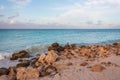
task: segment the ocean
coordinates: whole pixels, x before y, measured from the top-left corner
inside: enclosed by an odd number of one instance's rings
[[[33,53],[40,51],[44,52],[47,48],[46,47],[52,43],[57,42],[61,44],[61,45],[64,44],[68,43],[73,44],[73,43],[81,45],[86,44],[103,44],[116,42],[120,42],[120,29],[10,29],[4,30],[6,29],[1,29],[0,32],[0,54],[4,55],[4,54],[8,53],[12,53],[16,51],[23,50],[21,49],[26,49]]]

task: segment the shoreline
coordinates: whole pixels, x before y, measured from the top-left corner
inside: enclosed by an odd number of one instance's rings
[[[47,52],[43,54],[40,53],[33,56],[28,52],[25,50],[20,51],[17,53],[12,54],[12,55],[9,60],[11,61],[9,62],[14,62],[16,61],[17,63],[11,65],[6,68],[4,67],[5,68],[0,67],[0,79],[3,80],[11,80],[12,77],[12,80],[32,80],[30,79],[39,80],[49,80],[47,79],[56,80],[71,80],[75,79],[88,80],[94,80],[99,79],[108,80],[112,79],[115,80],[120,79],[118,71],[120,72],[120,61],[119,63],[120,57],[120,42],[115,42],[117,43],[105,44],[83,45],[79,46],[75,44],[70,44],[62,45],[62,46],[57,43],[54,43],[49,46]],[[115,74],[114,75],[110,74],[111,69],[115,69],[116,70],[111,72]],[[111,78],[107,78],[107,76],[101,75],[104,73],[106,75],[107,75]],[[73,77],[72,77],[73,73],[75,74],[73,79]],[[35,73],[28,73],[32,71]],[[24,72],[26,76],[23,75]],[[83,79],[82,77],[83,75]]]

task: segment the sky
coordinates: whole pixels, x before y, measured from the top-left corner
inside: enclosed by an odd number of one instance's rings
[[[74,29],[114,29],[120,29],[120,0],[0,0],[0,29],[53,29],[65,29],[69,28]]]

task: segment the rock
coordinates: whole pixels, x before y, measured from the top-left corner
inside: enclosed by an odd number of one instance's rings
[[[105,68],[102,66],[98,64],[96,65],[95,65],[91,67],[91,71],[96,72],[102,72]]]
[[[64,51],[64,48],[57,43],[53,43],[52,45],[48,47],[48,51],[55,50],[53,51],[58,51],[59,52]]]
[[[0,68],[0,76],[3,75],[8,75],[9,71],[7,68]]]
[[[27,79],[38,78],[39,76],[39,72],[36,68],[28,67],[26,70],[26,77]]]
[[[69,66],[74,65],[70,62],[69,62],[65,65]]]
[[[71,44],[71,48],[74,49],[77,47],[76,44]]]
[[[54,50],[50,50],[52,51],[48,51],[48,53],[46,57],[45,56],[45,61],[47,64],[51,64],[51,63],[55,62],[58,57],[58,56],[55,52]]]
[[[38,61],[38,57],[36,58],[31,59],[31,65],[32,67],[36,67],[35,63]]]
[[[37,65],[37,67],[41,65],[45,65],[45,60],[44,60],[46,56],[47,55],[44,54],[40,55],[40,56],[35,64],[36,67]]]
[[[62,46],[58,46],[60,47],[57,47],[57,51],[59,52],[64,51],[64,48]]]
[[[34,79],[39,77],[39,71],[35,68],[29,67],[27,68],[23,67],[19,67],[21,68],[17,68],[17,76],[16,74],[17,80],[23,80],[30,79]]]
[[[15,67],[9,67],[9,74],[7,75],[11,76],[15,76],[16,74]]]
[[[79,65],[84,66],[88,65],[88,63],[86,62],[84,62]]]
[[[117,51],[116,55],[118,55],[116,56],[120,55],[120,48],[118,48]]]
[[[45,70],[45,66],[42,66],[41,70],[40,71],[40,77],[43,77],[47,75],[46,71]]]
[[[26,61],[26,62],[19,63],[15,66],[18,68],[19,67],[26,67],[30,65],[30,61]]]
[[[47,75],[51,75],[51,76],[56,74],[57,73],[57,69],[54,67],[50,65],[51,66],[46,67],[45,71]]]
[[[54,66],[51,65],[47,66],[46,67],[44,66],[43,65],[40,71],[40,77],[49,76],[47,75],[51,76],[55,75],[57,72],[57,70]]]
[[[16,76],[17,80],[26,80],[26,74],[25,76],[26,73],[25,72],[26,68],[24,67],[19,67],[21,68],[17,68],[16,72],[17,72]]]
[[[48,51],[53,50],[57,51],[57,49],[59,46],[59,44],[57,43],[52,43],[54,44],[50,44],[52,45],[48,47]]]
[[[10,60],[17,60],[19,58],[28,58],[30,56],[29,53],[24,50],[21,51],[17,53],[12,54],[12,58],[11,56]]]
[[[108,67],[112,65],[114,64],[110,62],[101,62],[101,64],[106,65],[104,66]]]
[[[68,44],[67,43],[64,47],[64,49],[70,49],[70,45]]]
[[[58,47],[60,45],[58,43],[54,43],[50,46],[54,47]]]
[[[0,80],[17,80],[15,76],[3,75],[1,77],[0,75]]]

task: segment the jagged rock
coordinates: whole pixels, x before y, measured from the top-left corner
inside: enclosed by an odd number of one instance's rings
[[[62,46],[58,46],[60,47],[57,47],[57,51],[59,52],[64,51],[64,48]]]
[[[28,58],[30,56],[29,53],[24,50],[21,51],[17,53],[12,54],[12,58],[11,56],[10,60],[17,60],[19,58]]]
[[[43,77],[47,75],[47,74],[45,70],[45,66],[41,66],[43,67],[40,69],[40,75],[38,76]]]
[[[39,76],[39,72],[36,68],[28,67],[26,70],[26,78],[30,79],[33,78],[38,78]]]
[[[25,80],[26,78],[25,72],[26,68],[24,67],[19,67],[21,68],[17,68],[16,73],[17,73],[16,76],[17,80]]]
[[[96,65],[95,65],[91,67],[91,71],[96,72],[102,72],[105,68],[102,66],[98,64]]]
[[[71,44],[71,48],[74,49],[77,47],[76,44]]]
[[[43,65],[40,71],[40,77],[43,77],[48,75],[51,76],[55,75],[57,72],[57,70],[54,66],[50,65],[46,67],[44,66]]]
[[[7,68],[0,68],[0,76],[3,75],[8,75],[9,71]]]
[[[9,67],[9,74],[7,75],[11,76],[15,76],[16,74],[16,72],[15,67]]]
[[[34,79],[39,77],[39,71],[35,68],[29,67],[27,68],[23,67],[19,67],[21,68],[17,68],[17,76],[16,74],[17,80],[23,80],[30,79]]]
[[[120,55],[120,48],[118,48],[116,55],[118,55],[116,56]]]
[[[40,56],[36,62],[35,61],[35,66],[37,66],[37,67],[41,65],[45,65],[45,60],[44,60],[46,56],[47,55],[44,54],[40,55]]]
[[[26,61],[26,62],[19,63],[15,66],[18,67],[26,67],[30,65],[30,61]]]
[[[64,49],[64,48],[57,43],[53,43],[52,45],[48,47],[48,51],[52,50],[60,52],[65,50]]]
[[[109,54],[106,53],[106,51],[105,47],[101,46],[103,47],[98,47],[99,51],[98,52],[99,57],[105,57]]]
[[[52,51],[48,51],[48,53],[46,57],[45,56],[45,61],[47,64],[51,64],[51,63],[55,62],[58,57],[58,56],[55,52],[54,50],[50,50]]]
[[[60,45],[58,43],[54,43],[50,46],[54,47],[58,47]]]
[[[51,66],[46,67],[45,71],[47,75],[55,75],[57,73],[57,69],[54,67],[50,65]]]
[[[38,61],[39,57],[35,57],[37,58],[32,58],[31,61],[31,65],[32,67],[36,67],[35,63]]]
[[[64,47],[64,49],[70,49],[70,45],[68,44],[67,43]]]

